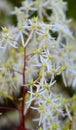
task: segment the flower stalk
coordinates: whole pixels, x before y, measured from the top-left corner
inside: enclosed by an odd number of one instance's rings
[[[24,112],[25,100],[25,96],[27,92],[27,91],[25,87],[26,82],[25,81],[25,76],[26,62],[26,46],[24,49],[24,63],[23,68],[22,81],[22,102],[21,111],[21,115],[20,126],[21,130],[26,130],[25,123],[25,117]]]

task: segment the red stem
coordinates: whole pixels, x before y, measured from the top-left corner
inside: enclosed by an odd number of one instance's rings
[[[25,76],[26,62],[26,48],[24,48],[24,62],[23,73],[22,77],[23,81],[22,90],[22,99],[23,97],[22,103],[21,116],[20,127],[23,129],[21,130],[26,130],[25,125],[25,118],[24,113],[25,99],[26,91],[25,86],[26,82],[25,81]]]
[[[17,110],[17,108],[13,108],[4,106],[0,106],[0,109],[11,110]]]

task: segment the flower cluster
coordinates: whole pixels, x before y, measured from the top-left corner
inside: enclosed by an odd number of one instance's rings
[[[2,87],[0,88],[4,90],[4,87],[8,88],[7,84],[12,87],[19,89],[20,87],[24,85],[25,88],[27,88],[29,97],[28,98],[26,102],[25,100],[25,107],[24,114],[26,114],[29,107],[34,110],[37,110],[39,114],[39,118],[33,120],[38,122],[38,130],[61,130],[61,120],[58,118],[63,118],[67,115],[71,121],[73,119],[72,118],[68,108],[68,104],[65,98],[64,98],[60,95],[54,94],[51,89],[53,86],[53,89],[56,84],[56,78],[58,75],[62,75],[63,81],[65,86],[68,86],[69,82],[67,82],[69,74],[75,78],[73,82],[73,86],[75,86],[76,84],[76,55],[75,55],[73,46],[71,44],[71,40],[75,39],[74,38],[68,26],[68,25],[70,21],[66,19],[65,12],[67,8],[66,3],[61,0],[40,0],[42,1],[36,0],[25,0],[20,8],[15,7],[15,11],[12,11],[11,15],[15,14],[17,17],[18,22],[17,27],[13,27],[9,26],[8,28],[4,27],[2,27],[2,31],[0,33],[0,49],[4,50],[2,55],[0,56],[5,55],[4,59],[1,58],[2,62],[1,67],[1,75],[3,70],[6,73],[2,76],[0,77],[0,81],[2,77],[2,81],[0,83]],[[22,83],[22,74],[23,68],[24,70],[25,76],[25,80],[26,84],[23,84]],[[23,50],[26,49],[26,62],[25,60],[23,62],[23,60],[24,53]],[[9,51],[8,56],[5,56],[7,51]],[[25,69],[23,65],[25,61]],[[4,63],[6,65],[3,67]],[[33,103],[33,106],[30,105]],[[5,79],[5,84],[4,82]],[[64,111],[65,108],[65,113]],[[3,78],[4,75],[4,79]]]

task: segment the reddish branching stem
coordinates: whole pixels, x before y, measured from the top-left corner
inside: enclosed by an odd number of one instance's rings
[[[24,113],[25,101],[25,96],[27,92],[25,86],[26,82],[25,81],[25,77],[26,63],[26,48],[24,48],[24,64],[23,69],[22,82],[22,96],[23,100],[22,98],[22,104],[21,109],[22,107],[21,111],[21,115],[20,126],[21,130],[26,130],[25,123],[25,117]]]
[[[1,109],[4,110],[17,110],[17,108],[13,108],[4,106],[0,106],[0,111]]]
[[[73,128],[73,121],[74,120],[70,121],[69,126],[69,130],[72,130]],[[74,113],[73,112],[71,113],[72,119],[74,119]]]

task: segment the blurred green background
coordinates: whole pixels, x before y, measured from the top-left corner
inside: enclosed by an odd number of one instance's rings
[[[66,13],[68,18],[73,18],[73,19],[76,23],[76,0],[63,0],[68,2],[67,6],[68,4],[68,9]]]

